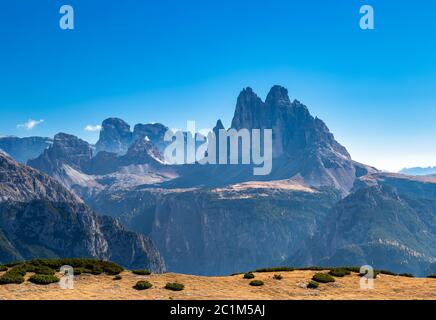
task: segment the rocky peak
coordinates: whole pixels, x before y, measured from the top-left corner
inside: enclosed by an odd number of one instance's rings
[[[271,89],[267,96],[265,103],[268,105],[278,106],[282,105],[289,106],[291,102],[290,101],[288,94],[288,90],[282,86],[276,85],[271,88]]]
[[[93,152],[91,147],[88,142],[84,141],[73,135],[63,133],[59,133],[55,135],[52,147],[48,151],[52,153],[56,158],[74,167],[79,168],[84,163],[88,161],[92,158]]]
[[[128,150],[125,156],[122,157],[123,162],[126,162],[126,164],[144,164],[148,163],[149,164],[157,162],[162,162],[164,161],[162,156],[158,149],[154,145],[149,139],[145,138],[140,138],[134,142]]]
[[[134,142],[138,140],[148,138],[162,154],[167,144],[164,140],[165,134],[169,128],[159,123],[154,123],[152,124],[136,124],[134,128],[133,135],[133,140]]]
[[[109,118],[103,121],[99,139],[96,145],[96,152],[103,151],[113,152],[119,154],[125,154],[132,141],[132,133],[130,130],[130,126],[126,122],[121,119],[117,118]]]
[[[216,136],[219,132],[219,130],[225,129],[225,128],[221,120],[219,120],[221,119],[217,120],[215,127],[214,126],[213,131],[215,134]]]
[[[234,115],[231,127],[237,129],[237,130],[245,128],[249,129],[252,128],[260,128],[262,124],[260,121],[264,113],[263,106],[264,108],[264,104],[262,101],[253,91],[249,86],[241,91],[238,97]]]
[[[336,187],[346,192],[351,189],[355,178],[355,170],[350,156],[345,148],[337,142],[325,124],[319,119],[312,116],[307,107],[297,100],[291,102],[286,88],[279,86],[273,86],[268,94],[265,103],[249,88],[243,90],[239,95],[231,128],[240,129],[273,129],[273,158],[280,161],[274,161],[272,177],[277,178],[287,178],[299,175],[312,185],[327,185]]]
[[[45,150],[38,158],[28,161],[28,165],[51,175],[60,167],[65,163],[75,169],[80,169],[83,164],[89,161],[92,157],[93,151],[90,145],[86,142],[73,135],[63,133],[59,133],[55,135],[52,146]]]

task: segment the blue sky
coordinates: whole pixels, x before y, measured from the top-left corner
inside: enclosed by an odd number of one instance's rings
[[[306,104],[313,114],[324,120],[340,142],[347,147],[354,159],[383,169],[398,170],[402,167],[436,165],[436,1],[363,0],[331,1],[252,0],[144,1],[134,0],[114,1],[80,0],[4,0],[0,6],[0,135],[30,136],[35,135],[51,136],[60,131],[72,133],[92,142],[98,138],[98,132],[85,132],[85,126],[98,124],[109,116],[121,117],[132,125],[136,123],[161,122],[171,127],[185,128],[187,120],[196,120],[198,128],[211,128],[219,117],[229,126],[233,113],[237,95],[243,87],[250,86],[263,98],[274,83],[288,87],[291,98],[296,98]],[[59,28],[59,8],[65,3],[75,8],[75,31],[64,31]],[[359,7],[366,3],[375,8],[375,30],[364,31],[359,28]],[[44,121],[29,130],[21,125],[30,119]]]

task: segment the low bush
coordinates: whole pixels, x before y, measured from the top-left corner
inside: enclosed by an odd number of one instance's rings
[[[5,265],[0,265],[0,272],[3,272],[8,270],[8,267]]]
[[[24,282],[24,278],[21,274],[9,271],[1,276],[0,277],[0,285],[11,284],[20,284]]]
[[[254,280],[250,282],[250,285],[253,286],[263,286],[264,284],[264,282],[260,280]]]
[[[336,277],[343,277],[351,274],[351,271],[350,271],[346,269],[338,268],[334,268],[336,269],[332,269],[329,271],[329,275]]]
[[[270,268],[263,268],[254,270],[253,272],[263,273],[266,272],[280,272],[293,271],[296,269],[292,267],[272,267]]]
[[[95,266],[90,270],[89,270],[92,275],[99,275],[103,273],[104,271],[104,269],[100,266]]]
[[[373,279],[376,279],[380,273],[379,271],[375,270],[373,272]],[[360,278],[361,277],[366,276],[368,272],[363,272],[365,273],[359,273]]]
[[[94,259],[80,258],[66,258],[62,259],[35,259],[30,261],[26,263],[27,265],[40,266],[45,266],[50,268],[54,270],[59,270],[63,266],[67,265],[72,267],[76,269],[80,268],[81,273],[91,273],[98,274],[105,273],[109,275],[115,275],[121,273],[124,269],[124,268],[115,263],[112,262]],[[90,272],[84,272],[85,270]]]
[[[32,272],[37,274],[50,275],[54,275],[56,271],[46,266],[38,265],[39,266],[27,265],[26,267],[26,271],[28,272]]]
[[[378,274],[382,274],[394,276],[398,276],[398,274],[394,272],[387,270],[375,270],[375,273]]]
[[[273,277],[273,279],[277,280],[281,280],[284,278],[279,274],[275,274]]]
[[[133,273],[137,275],[150,275],[151,273],[152,272],[146,269],[142,269],[140,270],[132,270],[132,274]]]
[[[307,284],[307,288],[312,289],[317,289],[319,287],[319,283],[315,281],[311,280],[313,281],[311,281]]]
[[[148,289],[152,287],[152,284],[150,282],[146,281],[138,281],[134,287],[134,289],[139,290],[144,290]]]
[[[86,273],[90,273],[90,270],[83,268],[77,267],[79,268],[73,268],[73,271],[74,275],[80,275]]]
[[[255,275],[253,273],[249,272],[250,273],[245,273],[243,277],[245,279],[251,279],[255,278]]]
[[[184,290],[184,285],[179,283],[167,283],[165,287],[165,289],[173,291],[180,291]]]
[[[29,281],[35,284],[43,285],[47,285],[52,283],[56,283],[60,281],[61,280],[57,277],[53,275],[39,274],[35,274],[29,278]]]
[[[316,273],[312,278],[312,280],[317,282],[320,283],[324,283],[335,282],[335,279],[330,275],[326,273]]]
[[[436,274],[431,274],[433,275],[428,275],[427,278],[435,278],[436,280]]]
[[[415,276],[413,274],[409,273],[401,273],[403,274],[399,274],[399,276],[405,277],[409,277],[412,278]]]
[[[113,279],[114,280],[121,280],[122,278],[122,276],[120,275],[115,275]]]

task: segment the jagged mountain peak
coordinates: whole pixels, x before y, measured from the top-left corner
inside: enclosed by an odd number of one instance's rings
[[[225,129],[225,128],[220,118],[219,120],[217,120],[216,124],[213,130],[215,132],[219,130]]]
[[[290,105],[291,103],[288,94],[288,90],[282,86],[276,85],[274,86],[273,86],[269,92],[265,101],[266,104],[275,106],[278,105]]]
[[[113,152],[119,154],[125,154],[132,141],[132,133],[130,129],[130,125],[123,120],[118,118],[108,118],[103,121],[99,139],[96,145],[96,151],[97,153],[101,151]]]

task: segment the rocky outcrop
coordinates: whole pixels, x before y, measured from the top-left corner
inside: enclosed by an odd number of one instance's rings
[[[31,168],[19,164],[3,154],[0,154],[0,262],[7,262],[24,259],[58,257],[90,257],[111,260],[127,267],[149,267],[160,273],[165,268],[162,258],[149,239],[144,236],[125,230],[118,221],[112,218],[96,215],[74,195],[63,187],[59,182]]]
[[[152,124],[136,124],[134,128],[133,135],[133,141],[141,140],[145,139],[151,142],[158,150],[162,155],[165,148],[169,143],[164,141],[165,134],[169,129],[169,128],[159,123],[154,123]]]
[[[356,177],[356,171],[349,154],[345,148],[336,141],[323,121],[312,116],[306,106],[295,99],[292,103],[289,98],[287,89],[275,85],[270,91],[264,103],[250,88],[244,89],[239,95],[231,127],[235,129],[273,129],[273,157],[275,161],[269,179],[280,179],[289,178],[299,175],[309,184],[315,186],[332,186],[341,190],[346,193],[350,190]]]
[[[115,153],[121,155],[125,154],[129,147],[132,142],[132,133],[128,124],[124,121],[118,118],[109,118],[104,120],[102,124],[102,128],[100,132],[100,137],[96,145],[96,152],[104,151],[109,152]]]
[[[48,138],[40,137],[26,137],[22,138],[14,137],[0,137],[0,150],[2,150],[13,158],[17,161],[25,164],[28,160],[36,158],[46,149],[52,144],[52,139]]]
[[[83,164],[89,161],[93,155],[93,150],[89,143],[80,139],[75,136],[63,133],[59,133],[55,135],[52,146],[44,151],[37,159],[29,160],[28,165],[38,169],[50,175],[60,167],[60,164],[66,164],[75,169],[80,170]]]

